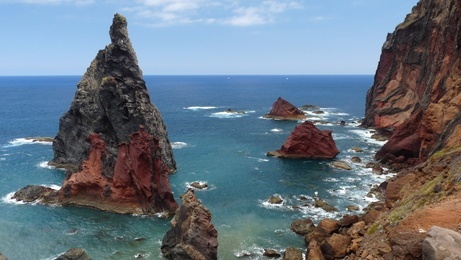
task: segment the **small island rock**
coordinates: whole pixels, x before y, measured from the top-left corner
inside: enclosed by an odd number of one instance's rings
[[[273,105],[271,111],[267,114],[262,117],[266,118],[270,118],[278,120],[299,120],[306,119],[304,112],[303,112],[292,104],[284,99],[280,97],[277,100]]]
[[[281,158],[298,159],[333,159],[339,152],[332,137],[332,132],[328,130],[319,130],[311,121],[306,121],[296,126],[296,127],[279,150],[268,152],[267,155]]]

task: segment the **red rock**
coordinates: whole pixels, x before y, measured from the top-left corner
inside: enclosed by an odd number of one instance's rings
[[[118,154],[113,170],[113,178],[108,177],[103,173],[107,168],[106,155],[107,151],[105,143],[98,134],[90,135],[91,148],[87,160],[83,162],[82,170],[69,176],[63,183],[59,195],[60,204],[73,204],[92,207],[122,213],[154,214],[159,212],[174,213],[178,206],[174,199],[168,180],[168,169],[163,163],[157,138],[153,137],[142,128],[140,130],[130,135],[130,142],[119,145]]]
[[[186,193],[181,196],[182,204],[178,209],[175,216],[171,222],[172,228],[166,234],[163,239],[161,249],[163,255],[169,259],[205,259],[210,260],[217,259],[218,240],[217,239],[218,233],[211,221],[212,216],[209,210],[203,206],[194,193],[193,189],[189,189]]]
[[[378,158],[388,162],[399,162],[416,163],[427,158],[433,152],[448,146],[452,147],[460,144],[459,131],[452,130],[459,124],[461,118],[460,113],[461,93],[459,89],[461,75],[459,47],[461,43],[459,35],[459,18],[461,14],[461,5],[459,1],[451,0],[445,1],[425,0],[419,2],[412,11],[387,39],[383,46],[379,64],[375,75],[373,87],[367,92],[366,115],[362,125],[379,129],[388,129],[394,132],[389,141],[377,155]]]
[[[265,118],[271,118],[279,120],[298,120],[305,119],[306,117],[304,113],[299,109],[289,102],[280,97],[279,97],[275,103],[274,101],[274,103],[271,110],[268,114],[264,115]]]
[[[339,152],[332,137],[331,131],[326,130],[320,131],[312,122],[306,121],[296,127],[279,150],[268,152],[267,155],[284,158],[303,159],[333,159]]]

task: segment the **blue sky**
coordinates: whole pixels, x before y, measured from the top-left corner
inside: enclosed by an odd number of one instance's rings
[[[218,0],[0,0],[0,29],[1,33],[0,64],[0,75],[82,75],[98,51],[111,42],[108,33],[114,13],[120,13],[127,18],[130,37],[137,54],[140,66],[145,75],[187,75],[280,74],[374,74],[377,66],[382,45],[388,32],[392,32],[411,10],[418,0]]]

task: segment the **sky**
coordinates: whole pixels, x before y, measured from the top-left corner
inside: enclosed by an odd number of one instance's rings
[[[0,76],[13,75],[82,75],[100,50],[110,43],[109,30],[114,14],[118,12],[127,18],[129,35],[144,75],[300,75],[335,74],[374,74],[387,33],[393,32],[418,1],[414,0],[216,0],[0,0]]]

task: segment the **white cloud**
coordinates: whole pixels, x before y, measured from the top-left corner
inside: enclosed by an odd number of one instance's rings
[[[136,13],[139,17],[151,19],[150,23],[159,26],[164,26],[191,23],[208,23],[206,24],[217,23],[235,26],[247,26],[260,25],[275,22],[277,15],[296,9],[302,8],[302,5],[296,0],[269,0],[259,1],[237,0],[223,0],[219,1],[215,0],[137,0],[135,5],[124,9]]]

